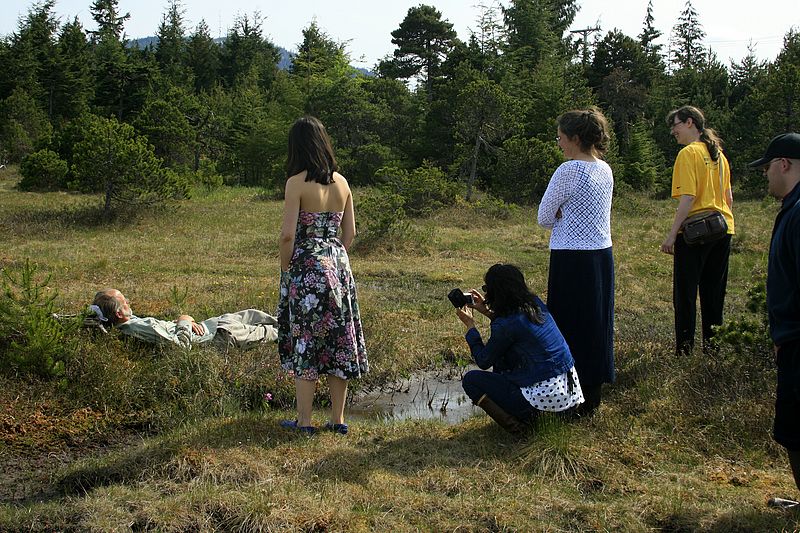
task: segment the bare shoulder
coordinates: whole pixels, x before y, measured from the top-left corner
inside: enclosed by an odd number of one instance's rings
[[[286,182],[286,190],[295,190],[300,187],[305,183],[305,179],[306,171],[302,172],[294,175],[288,178]]]
[[[338,182],[342,184],[345,187],[349,188],[349,185],[345,177],[339,173],[334,171],[333,176],[334,182]]]

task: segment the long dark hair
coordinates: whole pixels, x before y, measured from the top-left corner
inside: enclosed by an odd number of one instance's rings
[[[544,324],[543,312],[537,303],[535,294],[528,288],[523,275],[519,268],[510,264],[502,264],[498,263],[489,268],[484,276],[485,286],[485,303],[493,311],[496,316],[506,316],[520,312],[524,313],[532,323]]]
[[[338,169],[330,139],[322,123],[314,117],[306,116],[297,120],[290,129],[288,141],[288,155],[286,169],[288,178],[305,170],[308,172],[304,181],[313,181],[325,185],[333,183],[333,173]]]
[[[711,128],[706,127],[706,120],[701,110],[696,107],[687,105],[674,110],[669,113],[667,117],[667,122],[671,128],[676,115],[681,122],[684,122],[691,117],[694,125],[700,134],[700,139],[706,146],[710,156],[713,161],[717,161],[722,147],[722,140],[715,131]]]
[[[607,151],[609,139],[609,128],[607,119],[599,108],[592,106],[588,108],[568,111],[559,116],[557,120],[558,126],[562,133],[570,137],[577,137],[583,151],[588,153],[594,149],[600,156]]]

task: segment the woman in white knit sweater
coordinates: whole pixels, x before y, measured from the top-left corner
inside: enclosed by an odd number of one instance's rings
[[[614,267],[610,223],[613,183],[612,170],[602,158],[609,140],[607,120],[599,109],[593,108],[569,111],[558,117],[558,143],[567,160],[556,169],[539,206],[538,223],[551,230],[547,304],[573,355],[586,402],[580,408],[581,414],[590,414],[600,404],[602,384],[614,382],[613,324],[614,318]]]

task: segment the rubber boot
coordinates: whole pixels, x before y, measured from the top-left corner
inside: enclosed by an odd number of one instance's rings
[[[507,431],[514,435],[519,435],[523,433],[525,428],[519,420],[506,412],[484,393],[475,405],[480,407],[496,422]]]

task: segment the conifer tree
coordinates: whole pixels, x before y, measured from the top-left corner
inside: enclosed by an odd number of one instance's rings
[[[185,67],[187,50],[184,23],[185,10],[179,0],[170,0],[167,12],[163,16],[157,32],[157,44],[155,56],[163,75],[174,85],[185,85],[188,77]]]
[[[211,36],[209,29],[205,21],[201,20],[188,40],[186,52],[186,59],[188,68],[193,81],[195,93],[210,92],[218,81],[220,49]]]
[[[419,76],[430,101],[433,97],[433,81],[438,75],[440,66],[452,49],[456,36],[452,23],[442,19],[442,13],[432,6],[421,4],[409,9],[404,19],[398,28],[392,32],[392,43],[397,46],[391,59],[382,62],[380,68],[381,72],[395,78],[406,79]]]
[[[642,32],[638,35],[639,42],[647,55],[652,57],[656,56],[660,56],[660,52],[662,48],[661,44],[656,43],[656,41],[662,34],[654,25],[653,4],[653,0],[649,0],[645,17]]]
[[[679,69],[687,69],[696,68],[704,62],[705,56],[703,41],[706,36],[699,19],[699,15],[692,5],[691,0],[687,0],[685,6],[672,30],[670,45],[670,63]]]
[[[73,21],[69,22],[62,27],[58,40],[53,103],[53,116],[64,121],[74,119],[87,111],[94,92],[94,81],[91,74],[91,53],[84,29],[76,17]]]

